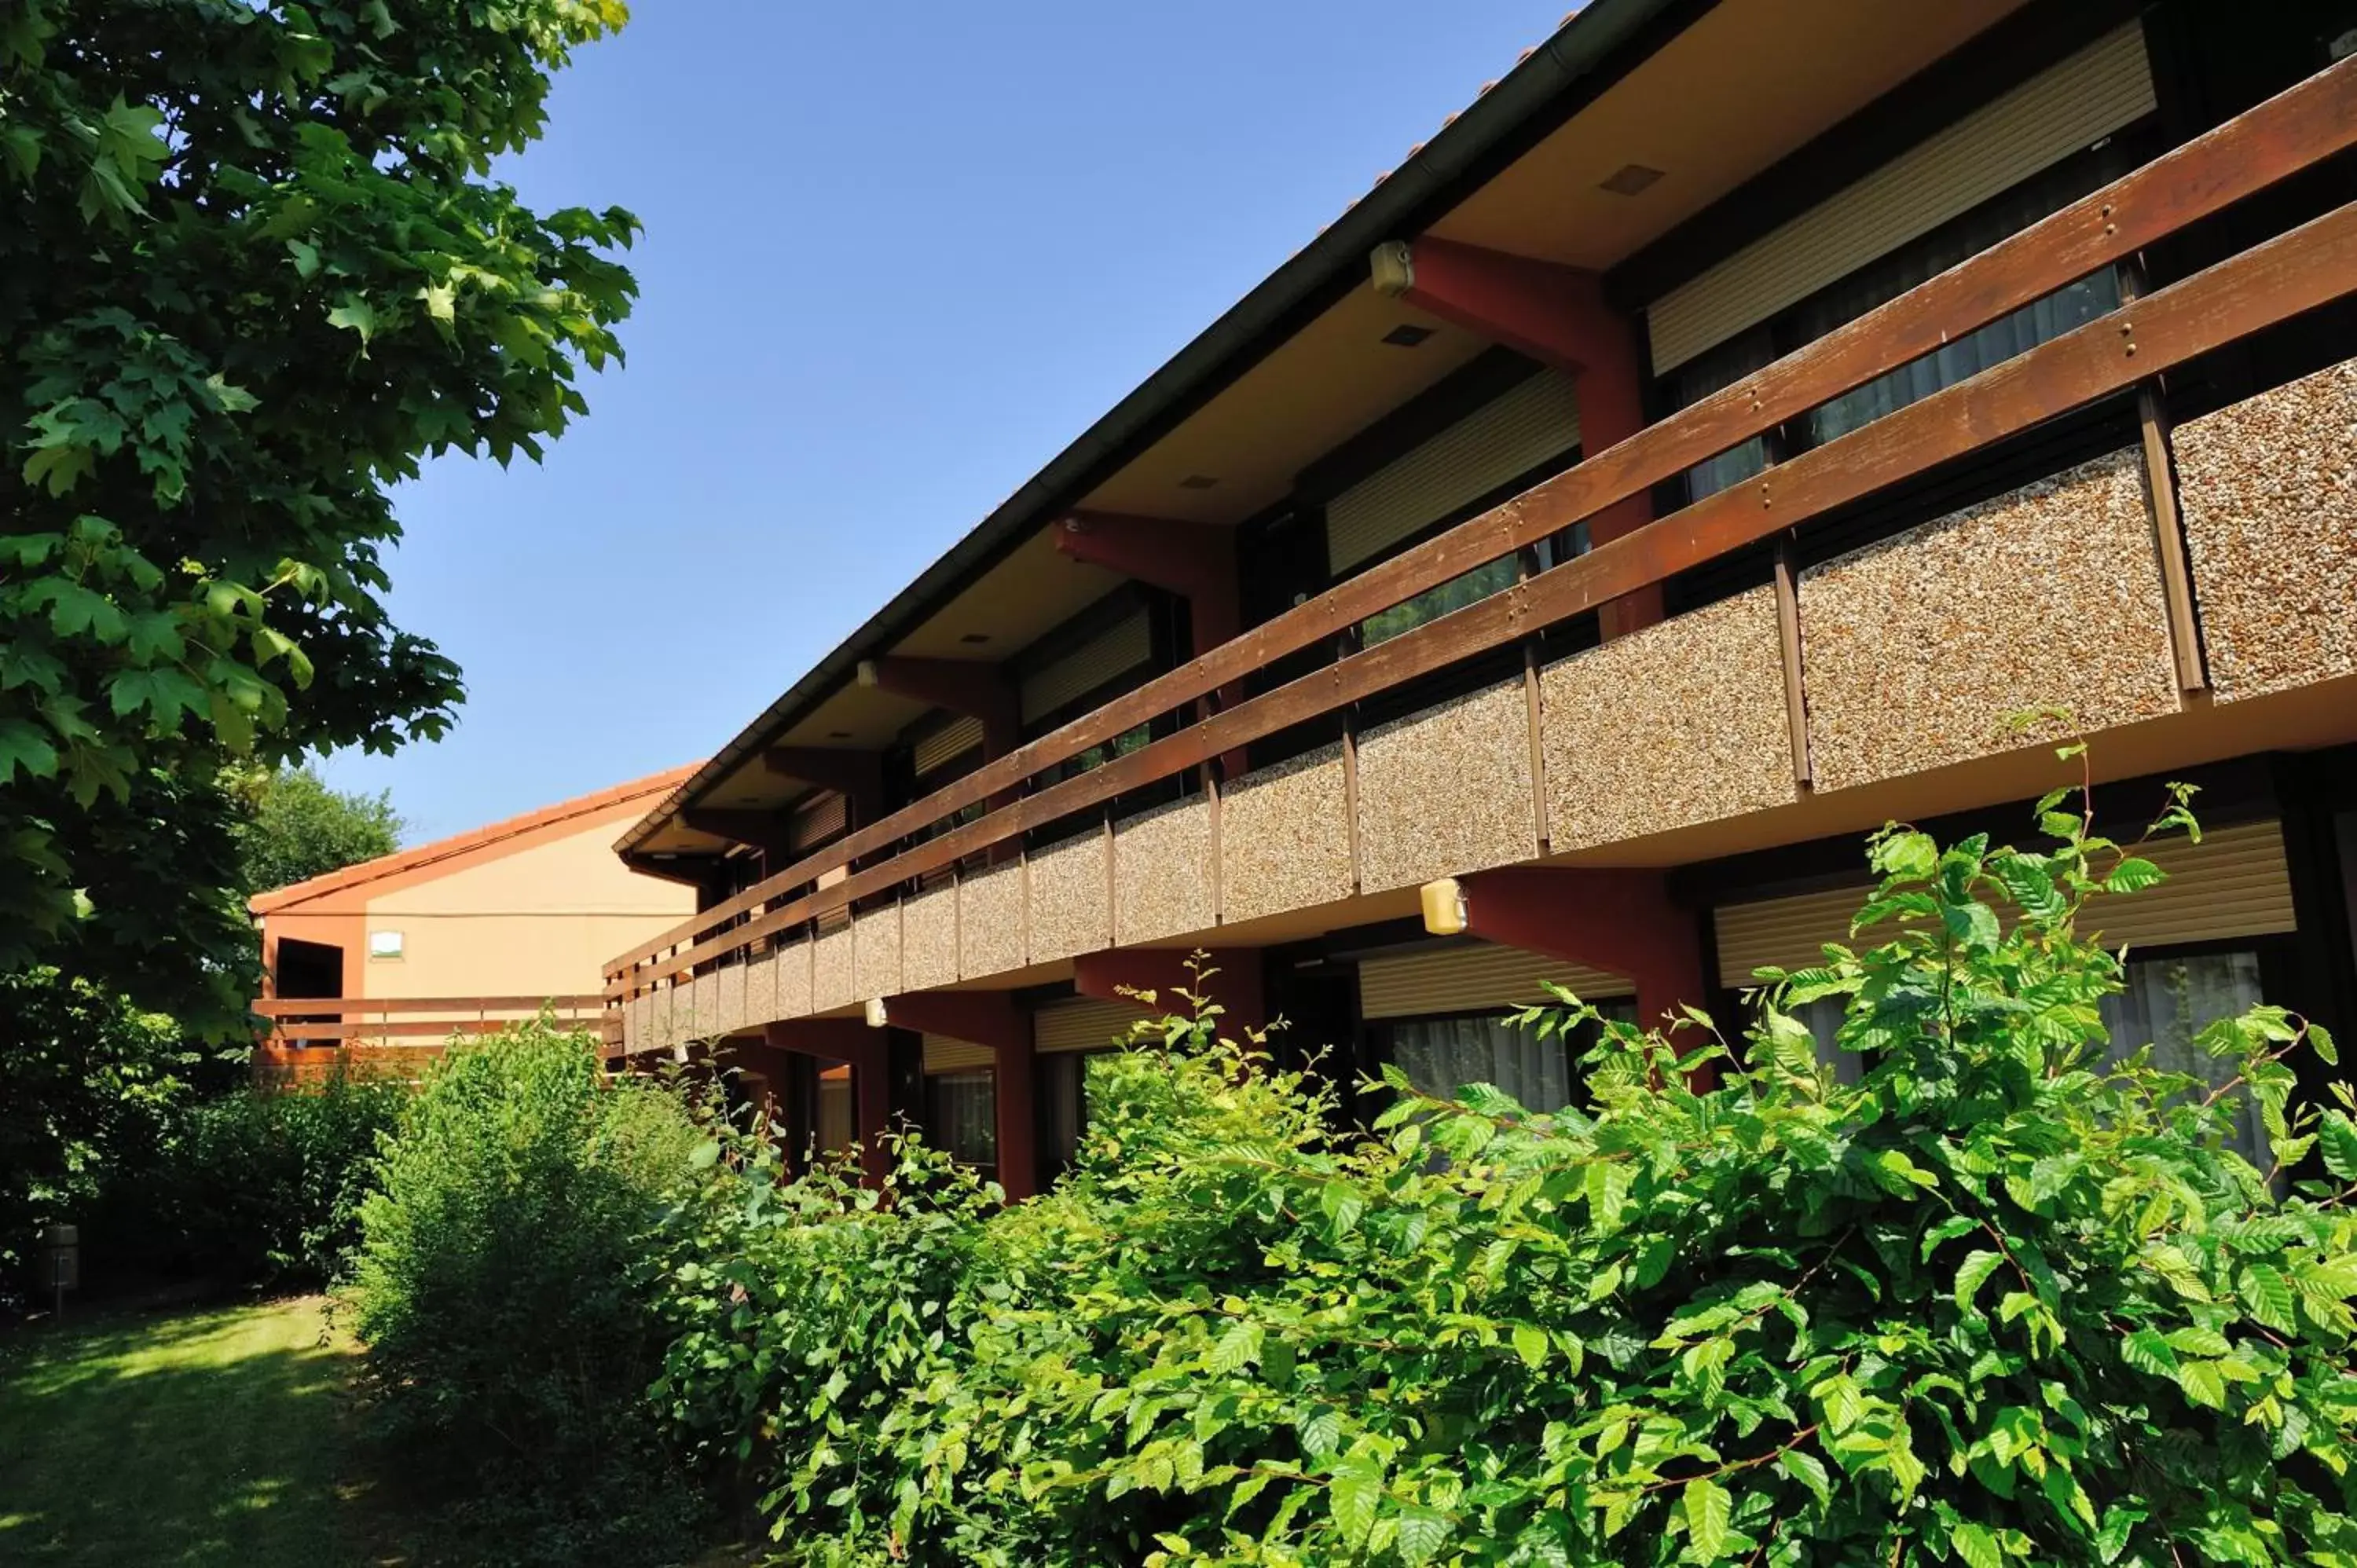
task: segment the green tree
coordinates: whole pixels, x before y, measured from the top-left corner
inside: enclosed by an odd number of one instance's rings
[[[238,832],[242,885],[251,894],[269,891],[395,852],[404,825],[386,791],[373,795],[332,790],[309,765],[253,775],[239,790],[249,815]]]
[[[462,692],[454,665],[388,617],[383,549],[400,535],[388,489],[443,451],[533,456],[586,407],[576,378],[619,352],[614,332],[636,289],[614,256],[638,229],[623,210],[533,212],[490,170],[542,132],[550,72],[627,16],[621,0],[17,0],[0,9],[0,969],[43,961],[188,1015],[224,953],[220,921],[138,918],[117,896],[126,865],[147,908],[182,914],[226,886],[211,852],[177,857],[149,829],[187,805],[210,836],[227,843],[220,770],[230,758],[274,763],[350,745],[378,750],[445,731]]]

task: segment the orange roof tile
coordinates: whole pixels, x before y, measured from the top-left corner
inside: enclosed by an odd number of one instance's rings
[[[688,779],[700,764],[690,764],[560,802],[440,840],[361,863],[253,897],[247,905],[252,914],[264,915],[336,891],[412,871],[577,817],[590,815],[630,800],[669,790]]]

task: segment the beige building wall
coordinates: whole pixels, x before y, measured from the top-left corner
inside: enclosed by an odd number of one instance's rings
[[[371,997],[587,994],[602,988],[601,963],[694,913],[693,889],[632,873],[612,854],[611,842],[638,812],[636,808],[587,820],[569,832],[509,854],[475,862],[370,897],[365,910],[361,994]],[[373,956],[372,941],[380,934],[399,934],[403,951],[398,959]]]
[[[602,990],[602,963],[694,914],[696,893],[688,886],[632,872],[613,854],[612,843],[684,769],[388,856],[255,898],[265,964],[277,964],[279,942],[290,939],[332,945],[342,951],[340,995],[356,999],[587,995]],[[384,939],[397,939],[398,955],[375,951]]]

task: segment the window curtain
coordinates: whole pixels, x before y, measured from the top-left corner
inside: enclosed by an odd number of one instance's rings
[[[2117,1061],[2151,1044],[2155,1065],[2217,1086],[2237,1071],[2233,1062],[2212,1058],[2193,1044],[2201,1029],[2219,1019],[2237,1015],[2263,1001],[2258,956],[2253,951],[2231,951],[2177,958],[2135,960],[2126,964],[2125,993],[2104,999],[2100,1006],[2103,1022],[2111,1037],[2111,1058]],[[2234,1096],[2243,1101],[2233,1144],[2263,1173],[2272,1165],[2253,1097],[2239,1089]]]
[[[986,1069],[933,1074],[928,1077],[928,1139],[962,1164],[989,1165],[996,1162],[995,1073]]]
[[[1540,1041],[1534,1031],[1512,1028],[1499,1016],[1398,1022],[1392,1026],[1393,1058],[1415,1089],[1438,1098],[1450,1098],[1467,1085],[1488,1082],[1529,1110],[1543,1112],[1559,1110],[1571,1101],[1570,1048],[1561,1036]]]

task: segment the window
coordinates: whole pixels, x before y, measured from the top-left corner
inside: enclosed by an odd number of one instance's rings
[[[2154,1066],[2215,1084],[2229,1080],[2237,1070],[2233,1063],[2212,1058],[2193,1044],[2202,1028],[2220,1019],[2237,1015],[2263,1001],[2258,953],[2242,950],[2189,955],[2133,958],[2126,967],[2126,992],[2104,1000],[2100,1008],[2116,1061],[2151,1044]],[[2236,1091],[2243,1103],[2233,1144],[2262,1173],[2273,1164],[2254,1100],[2247,1092]]]
[[[987,1069],[931,1074],[926,1078],[928,1141],[948,1151],[961,1164],[987,1166],[996,1164],[995,1074]]]
[[[1468,1084],[1489,1083],[1532,1112],[1553,1112],[1573,1103],[1578,1077],[1574,1064],[1598,1037],[1592,1028],[1541,1040],[1534,1029],[1513,1027],[1503,1014],[1394,1021],[1387,1026],[1390,1058],[1417,1090],[1440,1098],[1451,1098]],[[1632,1022],[1637,1015],[1633,1000],[1621,999],[1596,1004],[1608,1018]]]
[[[2111,1040],[2110,1059],[2119,1061],[2150,1043],[2156,1067],[2217,1084],[2226,1081],[2237,1070],[2232,1063],[2211,1058],[2193,1043],[2202,1029],[2218,1019],[2238,1015],[2263,1000],[2258,953],[2242,950],[2190,955],[2136,958],[2126,964],[2125,993],[2103,1000],[2099,1015]],[[1834,1067],[1837,1081],[1852,1085],[1861,1080],[1867,1064],[1859,1053],[1840,1049],[1835,1043],[1849,998],[1831,995],[1792,1010],[1815,1037],[1819,1059]],[[2233,1146],[2263,1172],[2271,1163],[2255,1102],[2243,1094],[2244,1102]]]
[[[847,1068],[828,1069],[819,1079],[814,1133],[820,1153],[834,1153],[850,1148],[857,1139],[851,1077]]]
[[[1482,565],[1361,621],[1359,627],[1361,647],[1370,647],[1512,586],[1519,575],[1516,559],[1509,556]]]
[[[1689,406],[1972,257],[2127,170],[2134,161],[2115,145],[2057,166],[1934,231],[1869,263],[1771,319],[1715,347],[1672,372],[1669,390],[1677,407]],[[2116,272],[2107,267],[1806,413],[1781,430],[1784,441],[1795,451],[1819,446],[2117,308],[2121,298]],[[1686,471],[1687,497],[1694,501],[1761,473],[1770,456],[1769,437],[1757,437]]]
[[[1071,1167],[1085,1131],[1091,1122],[1091,1079],[1100,1079],[1114,1052],[1105,1050],[1086,1052],[1062,1051],[1040,1055],[1037,1062],[1039,1140],[1047,1173],[1052,1176]]]
[[[369,937],[369,955],[371,960],[399,960],[404,957],[404,933],[399,930],[371,930]]]

